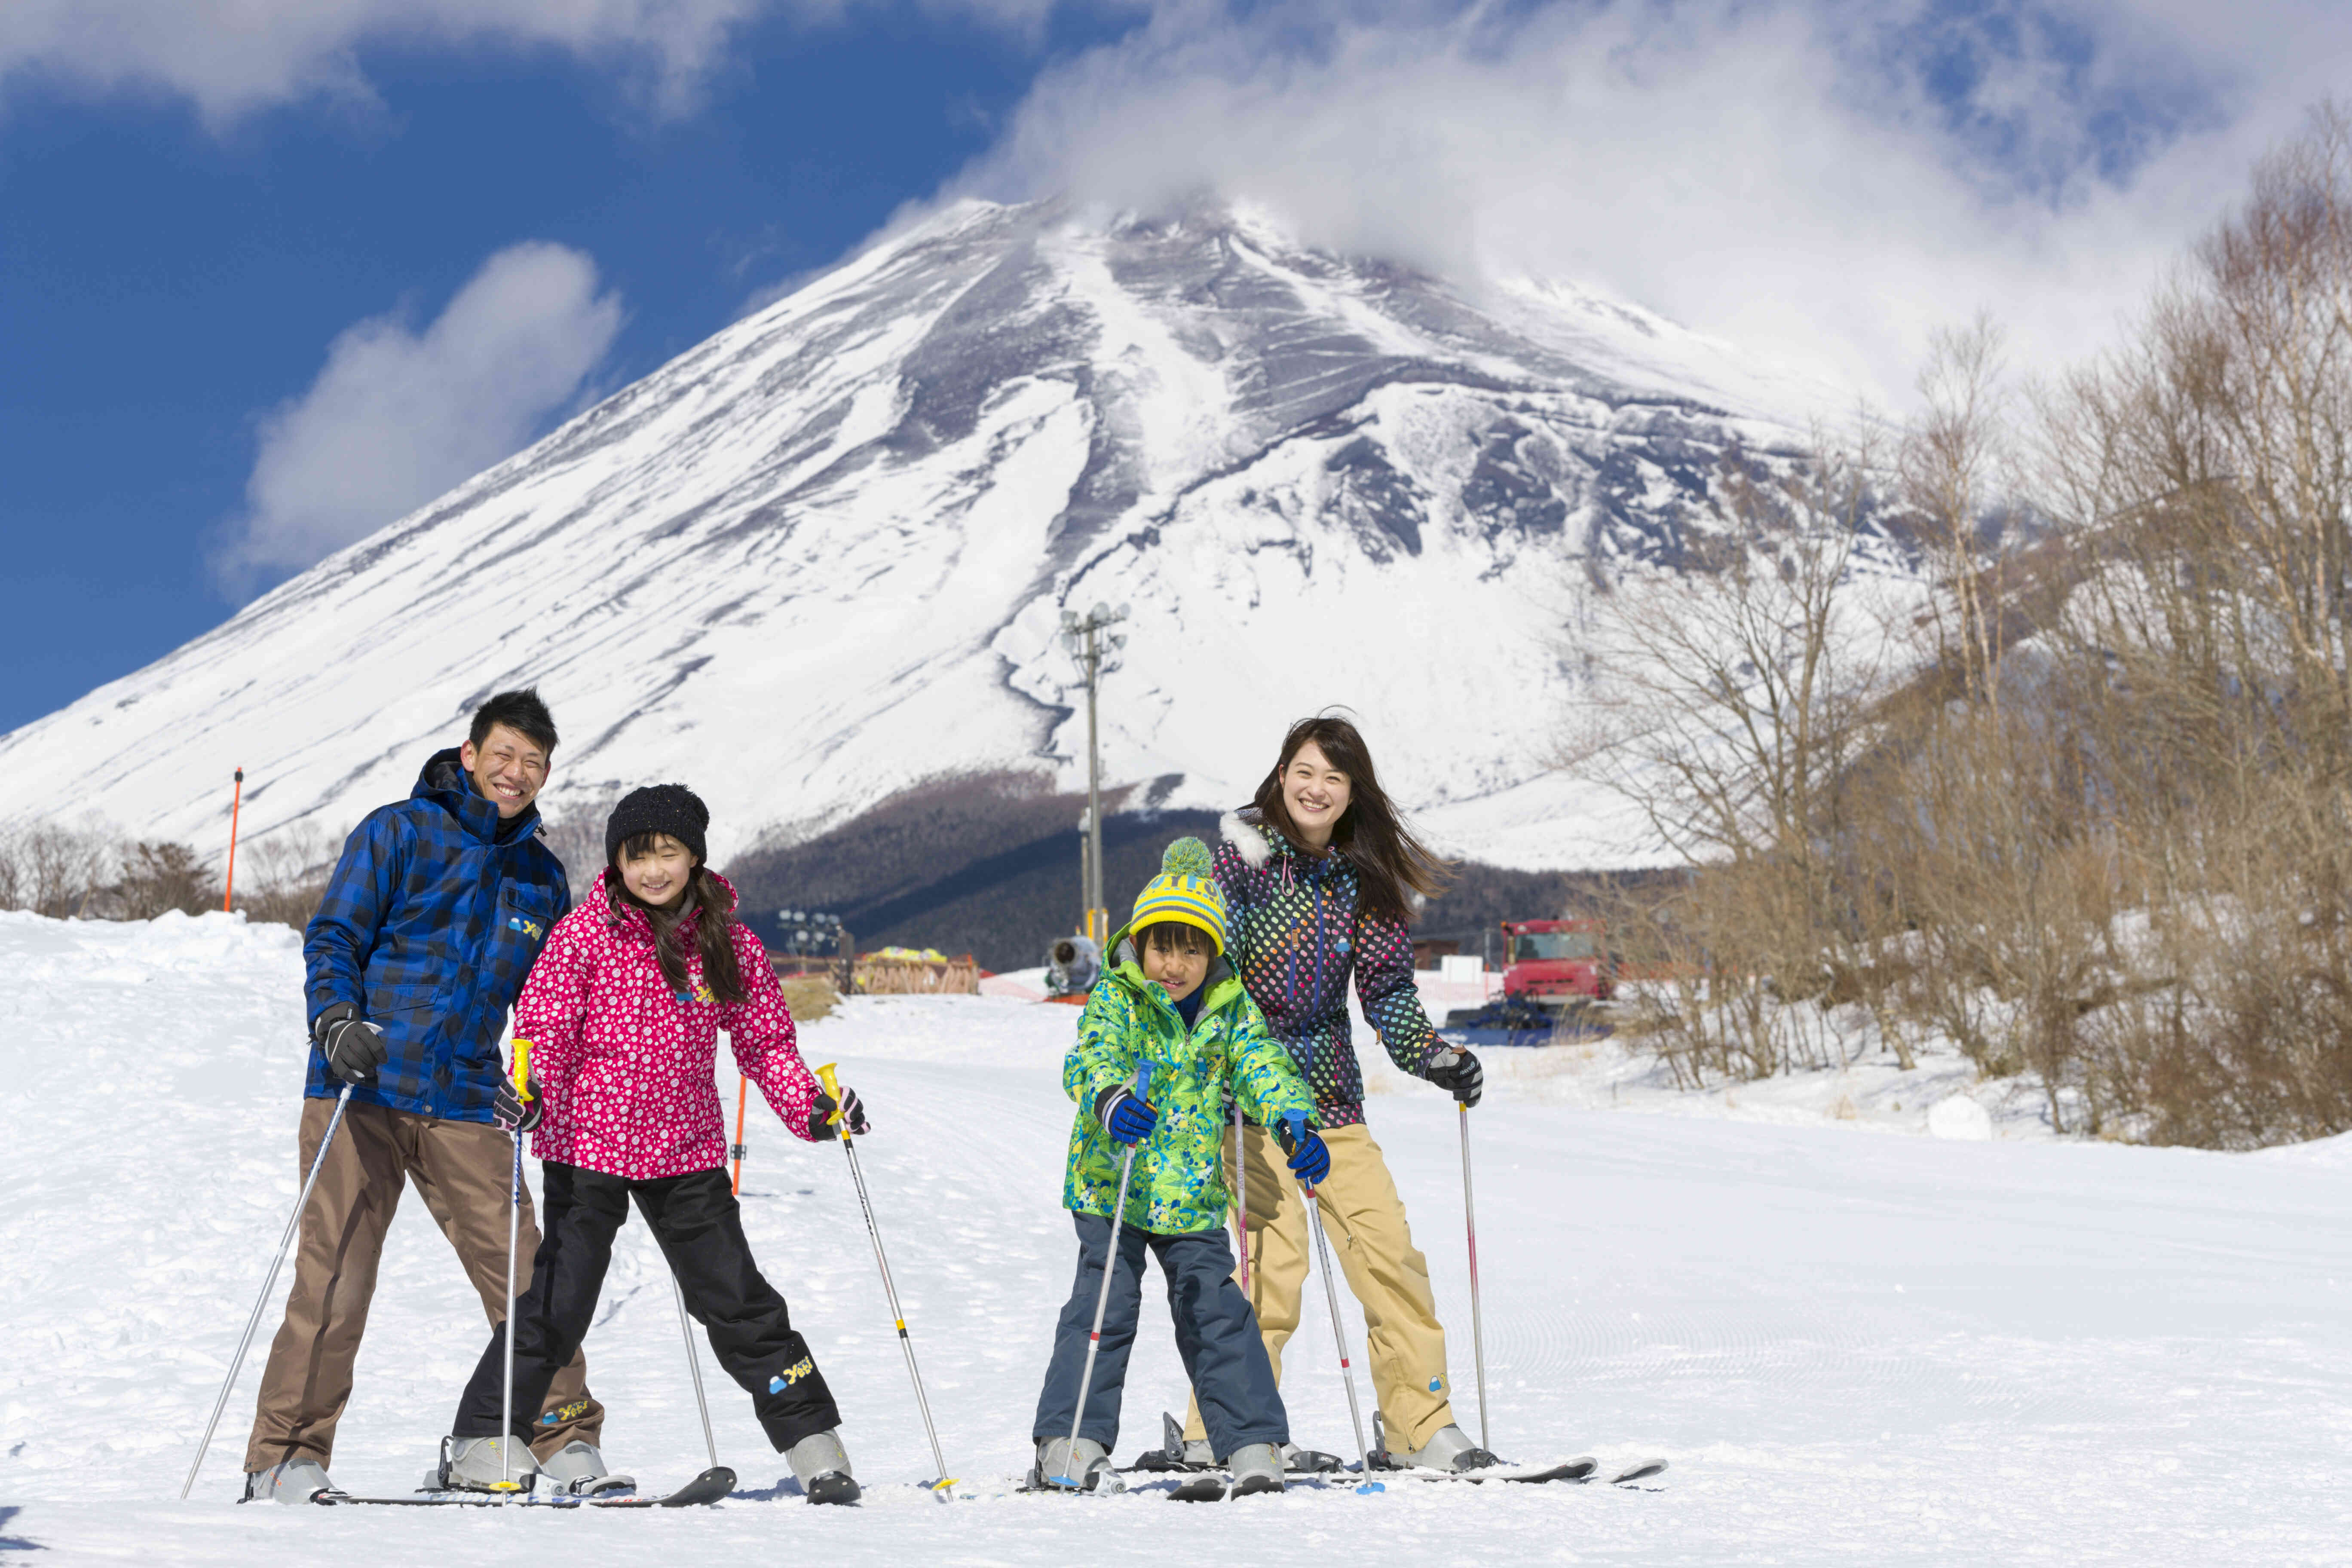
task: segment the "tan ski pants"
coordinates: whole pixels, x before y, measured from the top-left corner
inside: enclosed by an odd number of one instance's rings
[[[412,1181],[467,1274],[493,1327],[504,1318],[512,1151],[511,1135],[490,1124],[442,1120],[358,1102],[351,1103],[301,1218],[284,1321],[270,1347],[244,1467],[249,1474],[304,1456],[329,1464],[336,1428],[352,1392],[354,1364],[366,1323],[383,1242],[407,1181]],[[584,1356],[577,1356],[556,1376],[533,1432],[532,1449],[544,1458],[575,1439],[597,1444],[604,1411],[585,1387]],[[299,1131],[300,1173],[306,1175],[335,1107],[332,1099],[305,1100]],[[526,1185],[517,1244],[517,1294],[528,1286],[540,1240]]]
[[[1332,1166],[1317,1193],[1318,1212],[1336,1260],[1366,1320],[1371,1386],[1391,1450],[1418,1448],[1454,1419],[1450,1407],[1444,1334],[1437,1317],[1426,1258],[1412,1246],[1406,1216],[1380,1148],[1361,1124],[1323,1131]],[[1285,1346],[1298,1326],[1313,1247],[1301,1194],[1273,1138],[1253,1126],[1244,1134],[1251,1268],[1248,1292],[1278,1382]],[[1184,1436],[1196,1441],[1206,1433],[1195,1402],[1188,1410]],[[1230,1164],[1234,1142],[1228,1132],[1224,1153]]]

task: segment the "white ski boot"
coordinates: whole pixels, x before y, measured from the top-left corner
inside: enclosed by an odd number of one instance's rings
[[[1077,1438],[1075,1447],[1066,1436],[1037,1440],[1037,1458],[1027,1480],[1032,1490],[1070,1490],[1074,1482],[1078,1490],[1108,1496],[1126,1489],[1103,1446],[1090,1438]]]
[[[1232,1482],[1228,1494],[1229,1499],[1265,1492],[1278,1492],[1285,1489],[1285,1467],[1282,1454],[1275,1446],[1268,1444],[1252,1444],[1242,1447],[1232,1456],[1229,1466]]]
[[[574,1440],[539,1465],[540,1488],[571,1495],[590,1496],[635,1492],[636,1486],[634,1476],[610,1473],[599,1448],[583,1441]]]
[[[527,1446],[518,1438],[496,1436],[453,1436],[444,1438],[438,1475],[441,1489],[493,1492],[527,1492],[532,1489],[538,1468]],[[513,1447],[511,1458],[508,1458],[507,1445]]]
[[[261,1471],[246,1473],[245,1491],[238,1501],[272,1500],[287,1504],[309,1503],[325,1499],[338,1499],[347,1495],[333,1484],[323,1468],[316,1460],[299,1457]]]
[[[827,1430],[801,1439],[785,1451],[785,1458],[811,1504],[852,1504],[857,1502],[863,1492],[851,1472],[849,1459],[835,1431]]]
[[[1449,1424],[1437,1431],[1422,1448],[1391,1453],[1391,1459],[1399,1468],[1417,1468],[1456,1473],[1493,1467],[1500,1462],[1495,1455],[1477,1447],[1458,1426]]]

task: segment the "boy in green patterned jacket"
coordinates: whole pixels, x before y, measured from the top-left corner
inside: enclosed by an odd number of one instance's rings
[[[1079,1106],[1071,1137],[1063,1203],[1073,1214],[1081,1249],[1072,1293],[1062,1310],[1032,1433],[1038,1451],[1033,1486],[1065,1477],[1093,1491],[1118,1489],[1108,1453],[1117,1435],[1124,1373],[1138,1323],[1144,1253],[1160,1258],[1180,1351],[1216,1454],[1225,1457],[1235,1495],[1282,1489],[1287,1419],[1251,1306],[1232,1278],[1236,1264],[1223,1225],[1229,1201],[1222,1162],[1228,1096],[1256,1123],[1282,1129],[1291,1170],[1310,1185],[1328,1173],[1328,1154],[1309,1125],[1302,1140],[1288,1139],[1286,1113],[1312,1113],[1312,1097],[1286,1048],[1275,1039],[1225,957],[1226,910],[1206,847],[1190,837],[1174,842],[1111,946],[1113,963],[1092,990],[1064,1070],[1064,1087]],[[1117,1262],[1075,1451],[1071,1440],[1089,1335],[1114,1234]],[[1134,1151],[1124,1213],[1114,1222],[1122,1161]]]

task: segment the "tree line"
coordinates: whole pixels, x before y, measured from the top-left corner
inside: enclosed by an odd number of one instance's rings
[[[2352,1127],[2352,118],[2331,103],[2255,168],[2242,202],[2187,254],[2109,353],[2051,378],[2016,384],[1990,320],[1938,335],[1919,380],[1919,414],[1900,428],[1869,422],[1799,458],[1734,452],[1723,464],[1696,567],[1671,583],[1620,583],[1579,638],[1616,697],[1570,739],[1563,763],[1624,791],[1690,870],[1667,897],[1619,900],[1620,942],[1657,977],[1639,988],[1633,1026],[1687,1083],[1842,1065],[1857,1049],[1889,1051],[1906,1068],[1930,1037],[1950,1040],[1986,1075],[2032,1074],[2058,1131],[2234,1149],[2322,1136]]]

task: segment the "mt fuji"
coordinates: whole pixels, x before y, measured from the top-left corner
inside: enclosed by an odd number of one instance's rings
[[[1468,284],[1298,246],[1264,216],[1208,205],[1164,219],[1099,218],[1062,205],[962,202],[901,229],[590,409],[518,455],[259,597],[214,631],[0,741],[0,820],[96,812],[128,832],[213,846],[240,764],[247,837],[305,823],[339,837],[366,808],[405,794],[425,752],[459,738],[469,709],[497,689],[536,683],[563,731],[544,806],[557,819],[640,783],[683,778],[712,805],[714,855],[820,834],[925,781],[1011,772],[1066,791],[1085,781],[1084,686],[1056,635],[1064,609],[1129,604],[1122,663],[1102,681],[1104,775],[1155,806],[1224,807],[1247,797],[1289,720],[1339,703],[1357,711],[1393,795],[1444,851],[1528,868],[1617,864],[1639,853],[1630,815],[1551,769],[1558,731],[1591,687],[1577,637],[1596,596],[1681,564],[1727,450],[1795,455],[1809,387],[1639,310],[1540,279]]]

